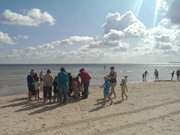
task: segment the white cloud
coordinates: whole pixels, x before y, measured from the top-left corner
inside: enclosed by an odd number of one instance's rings
[[[10,37],[7,33],[0,32],[0,45],[8,44],[11,45],[15,44],[15,43],[14,39]]]
[[[45,11],[41,11],[40,9],[33,8],[35,9],[28,10],[26,14],[22,14],[14,12],[8,9],[3,12],[2,15],[3,20],[2,23],[7,24],[13,25],[26,26],[39,26],[40,24],[47,23],[50,25],[54,25],[55,23],[55,19],[52,15]]]
[[[121,14],[117,12],[115,13],[109,13],[106,17],[106,21],[103,25],[104,31],[104,33],[108,33],[112,30],[116,30],[121,31],[128,37],[129,36],[140,36],[146,33],[144,33],[146,28],[145,27],[143,23],[139,20],[137,18],[133,13],[134,12],[129,11],[128,12],[124,13],[126,14],[120,15]]]

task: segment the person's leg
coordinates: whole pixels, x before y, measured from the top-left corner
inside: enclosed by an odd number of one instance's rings
[[[88,98],[89,90],[88,91],[89,87],[89,82],[85,82],[87,83],[84,83],[84,98]]]
[[[61,88],[58,88],[58,100],[61,104],[62,100],[62,95]]]
[[[51,104],[52,98],[52,87],[49,87],[49,101]]]
[[[63,89],[63,97],[64,95],[63,103],[66,103],[67,101],[67,90],[65,89]]]
[[[47,88],[45,87],[43,87],[43,97],[44,103],[46,103],[47,97]]]
[[[112,93],[111,96],[113,93],[114,97],[115,98],[116,98],[116,94],[115,89],[116,83],[112,83],[111,90]]]

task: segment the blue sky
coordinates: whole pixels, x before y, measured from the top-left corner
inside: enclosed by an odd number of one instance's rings
[[[157,26],[153,26],[155,12],[157,1],[167,1],[165,0],[105,0],[50,0],[12,0],[0,0],[0,10],[1,16],[0,21],[3,22],[3,14],[6,10],[10,10],[11,12],[23,15],[26,15],[29,10],[35,9],[39,9],[41,13],[46,12],[55,19],[54,23],[51,27],[49,20],[42,22],[35,27],[33,26],[28,26],[12,25],[7,23],[0,23],[0,32],[6,33],[13,38],[17,38],[18,35],[22,36],[26,36],[29,38],[18,38],[13,45],[0,45],[0,49],[6,55],[14,49],[23,49],[27,47],[37,47],[40,45],[51,43],[55,41],[59,41],[67,39],[73,36],[90,37],[96,38],[94,37],[102,38],[105,33],[102,25],[106,22],[106,18],[109,13],[114,13],[116,12],[122,15],[129,11],[132,11],[132,14],[136,16],[136,17],[147,29],[151,29]],[[157,23],[161,21],[166,14],[160,18],[159,17]],[[137,8],[139,9],[139,13],[137,13]],[[2,57],[0,60],[5,61]],[[70,46],[69,48],[77,48]],[[63,49],[66,47],[61,47],[59,48]],[[33,60],[30,61],[33,63]]]

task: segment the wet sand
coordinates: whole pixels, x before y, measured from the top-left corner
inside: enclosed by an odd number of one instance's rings
[[[165,81],[161,82],[157,82],[134,84],[128,84],[129,92],[129,98],[127,101],[121,102],[120,93],[120,87],[117,87],[116,89],[118,97],[114,100],[114,104],[112,106],[102,107],[102,89],[95,87],[92,91],[88,99],[66,104],[67,105],[51,104],[43,105],[43,102],[27,102],[26,95],[18,95],[12,96],[0,97],[0,135],[73,135],[71,134],[80,135],[127,135],[174,135],[179,135],[180,131],[180,82],[174,82]]]

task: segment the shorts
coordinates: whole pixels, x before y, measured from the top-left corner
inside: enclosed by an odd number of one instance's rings
[[[35,95],[35,87],[33,85],[29,85],[28,87],[28,91],[32,93],[32,95]]]

